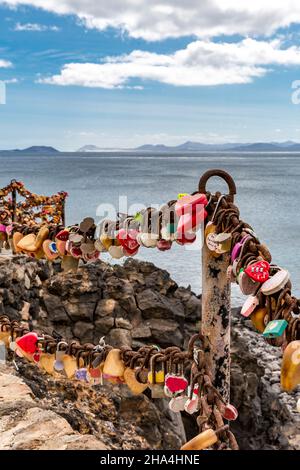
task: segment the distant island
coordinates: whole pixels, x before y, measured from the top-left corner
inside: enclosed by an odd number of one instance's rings
[[[101,153],[124,152],[149,153],[182,153],[205,152],[280,152],[300,152],[300,143],[292,141],[278,142],[233,143],[215,144],[207,144],[198,142],[188,141],[184,143],[176,146],[169,146],[162,144],[147,144],[134,148],[102,148],[98,146],[89,144],[82,147],[72,152],[62,152],[51,146],[33,146],[23,149],[0,150],[0,155],[20,154],[29,155],[56,155],[62,153]]]
[[[292,141],[278,142],[265,142],[247,143],[243,144],[239,143],[207,144],[198,142],[188,141],[184,143],[176,146],[169,146],[162,144],[147,144],[131,149],[113,149],[101,148],[94,145],[87,145],[77,150],[80,153],[88,153],[120,151],[161,153],[172,153],[195,152],[275,152],[300,152],[300,144]]]
[[[33,146],[23,149],[1,150],[0,149],[0,154],[10,154],[10,153],[14,154],[18,153],[31,155],[34,154],[39,154],[48,155],[61,153],[58,150],[53,147],[49,146]]]

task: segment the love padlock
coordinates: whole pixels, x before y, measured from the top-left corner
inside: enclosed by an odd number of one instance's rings
[[[269,278],[270,264],[266,261],[259,261],[257,262],[249,265],[245,270],[245,272],[253,281],[262,283],[266,282]]]
[[[132,254],[136,252],[139,248],[139,244],[137,240],[138,231],[133,229],[120,229],[117,235],[117,238],[121,246],[125,249],[127,253]]]
[[[223,418],[229,421],[233,421],[237,419],[238,417],[238,412],[236,408],[232,405],[230,404],[228,404],[224,406],[224,408],[221,413]]]
[[[184,392],[186,389],[188,385],[188,381],[183,376],[179,376],[172,374],[167,374],[165,380],[165,386],[169,391],[169,392],[173,394],[174,393]]]
[[[176,413],[178,413],[185,410],[185,405],[188,399],[188,397],[184,395],[180,395],[180,396],[173,397],[170,401],[168,405],[170,410]]]
[[[17,338],[15,342],[18,348],[19,348],[24,352],[28,354],[35,354],[38,348],[38,337],[37,333],[33,332],[30,332],[21,337]]]

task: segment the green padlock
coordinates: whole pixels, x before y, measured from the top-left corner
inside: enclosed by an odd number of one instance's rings
[[[166,225],[166,229],[169,234],[174,234],[176,231],[176,227],[174,223],[169,223]]]
[[[284,331],[288,325],[288,322],[285,320],[274,320],[270,322],[269,322],[266,327],[263,333],[263,337],[268,338],[274,338],[282,336],[282,335]]]

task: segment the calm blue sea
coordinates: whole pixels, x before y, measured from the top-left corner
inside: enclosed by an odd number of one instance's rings
[[[52,194],[62,189],[69,193],[67,205],[67,223],[79,222],[84,216],[93,216],[97,221],[104,209],[100,204],[112,204],[117,207],[119,202],[119,197],[128,198],[128,205],[138,204],[155,205],[175,198],[179,192],[191,192],[196,190],[200,176],[208,169],[219,168],[228,171],[235,179],[238,192],[236,200],[240,208],[242,219],[253,225],[258,235],[270,248],[275,262],[291,271],[295,293],[300,295],[300,154],[234,154],[210,153],[179,155],[115,154],[61,154],[53,156],[0,156],[0,187],[4,186],[13,178],[22,180],[29,189],[37,193]],[[201,260],[199,239],[199,250],[189,251],[175,244],[171,251],[163,253],[156,250],[141,249],[137,258],[148,260],[163,268],[167,269],[178,283],[185,286],[190,284],[195,292],[201,292]],[[226,187],[217,179],[208,186],[212,190],[219,189],[225,191]],[[233,289],[233,299],[235,304],[240,303],[242,298],[237,289]]]

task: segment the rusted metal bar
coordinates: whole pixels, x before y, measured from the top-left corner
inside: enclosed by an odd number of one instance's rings
[[[64,227],[66,225],[66,221],[65,206],[65,200],[62,200],[62,211],[61,222]]]
[[[17,197],[17,193],[15,188],[13,188],[12,191],[12,222],[16,222],[16,215]],[[12,184],[17,180],[11,180],[11,184]]]
[[[231,306],[231,289],[227,274],[227,269],[230,263],[230,256],[227,252],[216,259],[206,245],[203,231],[202,266],[202,309],[201,332],[205,338],[205,351],[210,370],[212,371],[212,379],[214,384],[224,399],[228,402],[230,397],[230,328]],[[199,192],[206,193],[206,183],[211,177],[218,176],[224,179],[227,183],[229,187],[229,198],[232,202],[236,191],[235,183],[229,174],[220,170],[212,170],[205,173],[200,180],[199,185]]]

